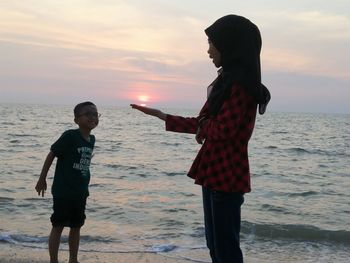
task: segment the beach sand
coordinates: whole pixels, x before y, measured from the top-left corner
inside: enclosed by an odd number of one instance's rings
[[[170,258],[154,253],[112,253],[90,252],[80,251],[78,258],[80,263],[188,263],[192,261],[177,259]],[[38,249],[28,248],[11,245],[0,245],[0,263],[49,263],[49,257],[47,249]],[[68,263],[68,251],[63,250],[59,252],[59,258],[60,262],[64,263]]]
[[[177,259],[168,257],[155,253],[113,253],[91,252],[80,251],[79,254],[78,259],[80,263],[194,263],[194,261],[183,259]],[[6,244],[0,244],[0,263],[49,263],[49,257],[47,249],[38,249]],[[59,263],[68,263],[68,251],[64,250],[59,250]],[[269,263],[268,261],[255,259],[245,256],[245,263]],[[209,257],[206,261],[210,262]]]

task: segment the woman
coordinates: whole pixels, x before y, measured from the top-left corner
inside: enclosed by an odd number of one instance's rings
[[[196,183],[202,186],[206,238],[212,262],[226,263],[244,262],[239,239],[241,219],[240,209],[244,199],[244,194],[251,191],[248,155],[248,142],[254,129],[257,107],[259,108],[259,113],[263,114],[270,99],[270,94],[268,90],[261,82],[260,58],[261,42],[261,37],[257,26],[244,17],[235,15],[228,15],[219,19],[205,30],[209,43],[208,53],[214,64],[219,70],[219,75],[208,88],[208,98],[198,116],[193,118],[188,118],[166,114],[156,109],[131,104],[132,107],[150,115],[155,116],[165,121],[166,130],[170,131],[196,134],[197,143],[203,144],[187,175],[194,179]]]

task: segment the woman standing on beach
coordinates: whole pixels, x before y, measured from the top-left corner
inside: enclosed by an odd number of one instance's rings
[[[202,185],[206,241],[213,263],[242,263],[243,259],[240,243],[241,206],[244,200],[244,194],[251,191],[250,182],[250,174],[248,158],[248,142],[254,129],[257,106],[260,114],[263,114],[270,99],[270,94],[268,90],[261,82],[260,58],[261,42],[261,37],[257,26],[244,17],[235,15],[228,15],[219,19],[205,30],[209,43],[208,53],[214,64],[219,70],[219,75],[208,88],[208,97],[206,102],[197,117],[189,118],[167,114],[159,110],[132,104],[131,106],[149,115],[157,117],[165,121],[167,131],[196,134],[196,141],[202,146],[187,175],[194,179],[196,184]]]

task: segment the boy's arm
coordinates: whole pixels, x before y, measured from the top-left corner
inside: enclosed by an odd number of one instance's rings
[[[46,179],[47,175],[48,172],[55,157],[54,153],[51,151],[50,151],[45,160],[40,176],[37,183],[35,187],[35,189],[38,193],[39,197],[41,193],[42,197],[44,197],[44,192],[46,191],[47,187]]]

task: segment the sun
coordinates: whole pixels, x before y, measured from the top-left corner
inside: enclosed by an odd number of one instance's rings
[[[147,95],[139,95],[138,98],[139,101],[142,102],[148,102],[149,100],[149,96]]]
[[[159,95],[152,92],[152,90],[148,90],[145,88],[139,88],[135,91],[127,92],[126,97],[129,98],[127,99],[132,101],[136,104],[143,107],[147,106],[147,107],[159,100]]]
[[[149,96],[147,95],[138,95],[138,99],[141,103],[140,102],[140,106],[147,106],[146,102],[150,101],[149,100]]]

